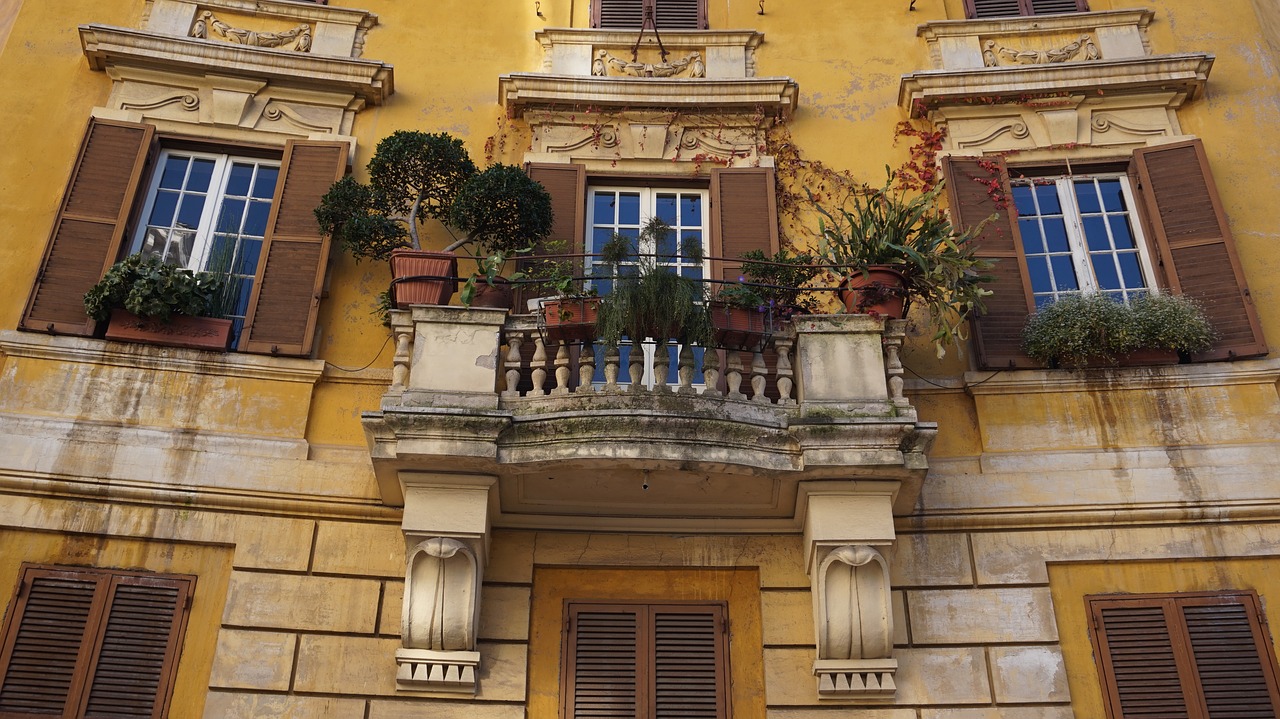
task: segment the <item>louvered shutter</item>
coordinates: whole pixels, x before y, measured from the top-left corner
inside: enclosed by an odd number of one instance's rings
[[[1011,198],[1007,169],[1001,159],[984,160],[982,164],[994,163],[998,178],[972,158],[945,158],[944,171],[953,221],[963,228],[976,226],[994,214],[998,217],[987,224],[975,240],[980,257],[996,261],[990,273],[995,279],[985,287],[994,293],[984,300],[985,312],[971,321],[979,366],[989,369],[1040,366],[1021,352],[1021,331],[1032,309],[1031,292],[1025,269],[1025,259],[1020,237],[1017,231],[1016,211],[1011,200],[1002,208],[992,196],[989,182],[999,180],[1004,198]]]
[[[346,169],[348,148],[346,143],[307,141],[290,141],[286,146],[258,269],[254,283],[240,349],[249,352],[305,356],[311,353],[330,243],[329,238],[321,233],[313,211],[334,181],[342,177]]]
[[[567,719],[727,719],[728,713],[727,633],[725,629],[725,607],[721,604],[602,604],[572,602],[565,608],[567,625],[562,686],[563,716]]]
[[[1171,289],[1200,300],[1219,337],[1212,349],[1195,358],[1203,360],[1266,355],[1267,348],[1259,320],[1209,166],[1203,145],[1198,139],[1136,150],[1133,156],[1149,221],[1154,232],[1165,277]]]
[[[528,163],[525,169],[530,177],[541,184],[551,197],[553,216],[552,230],[546,239],[564,246],[557,253],[581,253],[585,251],[586,172],[583,165],[567,164]],[[525,301],[534,295],[522,290],[517,297],[517,307],[522,307]],[[520,269],[526,269],[537,261],[530,257],[517,262]],[[545,254],[544,248],[540,246],[535,249],[533,254]],[[581,270],[581,263],[576,263],[576,269]],[[575,271],[575,275],[582,275],[581,271]]]
[[[1092,622],[1091,631],[1109,717],[1119,719],[1146,717],[1201,719],[1275,717],[1280,704],[1280,693],[1277,689],[1275,659],[1262,624],[1257,596],[1249,591],[1113,597],[1099,596],[1088,598]]]
[[[595,0],[592,5],[592,27],[607,29],[638,29],[642,27],[646,7],[654,12],[655,23],[658,29],[704,29],[708,27],[706,17],[706,0]]]
[[[966,15],[970,18],[990,18],[1079,12],[1088,10],[1087,0],[965,0]]]
[[[736,259],[742,254],[757,249],[771,255],[779,250],[779,240],[773,168],[717,168],[712,171],[710,185],[711,205],[711,232],[712,278],[736,281],[741,271],[741,263]]]
[[[185,627],[187,602],[194,578],[26,566],[21,575],[19,594],[6,621],[0,658],[0,718],[48,715],[82,718],[165,717]]]
[[[654,719],[722,719],[728,716],[726,703],[728,694],[724,672],[726,647],[720,630],[724,620],[721,607],[660,606],[653,608],[653,649]]]
[[[24,329],[74,335],[92,335],[96,323],[88,318],[83,307],[84,294],[98,281],[118,257],[130,210],[135,199],[154,135],[154,127],[150,125],[92,119],[86,131],[43,258],[41,270],[27,303],[20,325]]]

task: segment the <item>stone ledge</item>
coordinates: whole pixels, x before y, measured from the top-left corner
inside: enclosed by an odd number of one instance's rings
[[[662,109],[677,110],[758,112],[789,119],[798,104],[798,84],[788,77],[677,79],[638,77],[598,77],[533,73],[512,73],[499,78],[499,104],[519,116],[528,108],[565,107],[624,108],[630,110]]]
[[[1097,391],[1100,381],[1119,382],[1127,390],[1140,390],[1248,385],[1272,385],[1280,381],[1280,359],[1259,359],[1141,368],[1103,368],[1074,371],[1066,370],[1000,370],[993,372],[967,372],[964,376],[964,391],[971,395],[1032,394],[1054,392],[1076,392]]]
[[[398,690],[445,692],[472,695],[476,693],[476,673],[480,660],[480,652],[420,650],[401,648],[396,651],[397,672],[396,683]]]

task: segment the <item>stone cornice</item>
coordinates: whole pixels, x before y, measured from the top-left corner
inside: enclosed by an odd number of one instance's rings
[[[1146,9],[1128,9],[1122,10],[1028,17],[1013,17],[971,20],[942,20],[922,24],[917,27],[917,36],[930,41],[945,38],[978,35],[1023,35],[1029,32],[1075,32],[1103,27],[1126,26],[1148,27],[1154,16],[1154,11]]]
[[[798,84],[788,77],[704,79],[630,78],[513,73],[499,77],[499,103],[519,115],[524,109],[534,107],[603,107],[641,110],[658,109],[678,110],[695,109],[707,112],[730,111],[748,112],[759,110],[767,114],[787,118],[794,112],[798,98]]]
[[[378,22],[378,16],[364,10],[323,5],[311,2],[298,2],[290,0],[203,0],[198,4],[206,9],[217,10],[224,10],[255,15],[313,22],[327,22],[358,26],[365,29],[375,26]]]
[[[217,75],[259,80],[265,79],[281,85],[333,93],[351,93],[374,105],[382,104],[393,91],[393,68],[386,63],[354,58],[286,52],[206,40],[157,34],[139,30],[93,24],[79,27],[83,51],[91,69],[102,71],[109,66],[130,65],[155,68],[170,71]]]
[[[989,372],[969,372],[964,375],[965,391],[972,395],[1036,394],[1054,392],[1082,392],[1097,391],[1099,379],[1110,379],[1121,383],[1126,390],[1141,390],[1198,387],[1217,387],[1260,384],[1273,385],[1280,380],[1280,358],[1141,368],[1104,368],[1075,371],[1061,370],[1020,370]]]
[[[664,30],[661,35],[664,47],[674,48],[717,46],[742,47],[752,49],[758,47],[763,40],[763,34],[753,30]],[[545,47],[568,44],[623,46],[629,47],[635,44],[637,36],[636,30],[620,30],[561,28],[549,28],[535,33],[535,38]],[[652,33],[646,33],[643,39],[646,46],[653,41]]]
[[[926,70],[903,76],[900,84],[899,105],[917,117],[938,106],[1014,102],[1029,97],[1074,94],[1133,94],[1175,91],[1185,100],[1194,99],[1202,93],[1215,57],[1206,53],[1185,53],[1078,63],[973,68],[954,70]]]

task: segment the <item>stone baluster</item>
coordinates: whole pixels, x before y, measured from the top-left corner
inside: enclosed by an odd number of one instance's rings
[[[643,347],[639,344],[632,344],[629,356],[629,365],[628,369],[630,381],[630,391],[634,393],[643,391],[644,389],[642,382],[643,378],[644,364],[644,358]]]
[[[734,350],[726,350],[728,370],[726,375],[727,383],[727,397],[731,399],[745,400],[746,396],[740,391],[743,377],[743,372],[744,368],[741,359],[741,353]]]
[[[885,331],[882,339],[885,355],[885,364],[890,400],[893,405],[901,408],[910,406],[903,393],[904,381],[903,377],[904,371],[900,356],[900,351],[905,338],[906,320],[888,320],[886,324]]]
[[[693,348],[686,342],[680,349],[678,357],[678,376],[679,382],[677,390],[678,394],[692,394],[696,391],[692,388],[692,383],[695,372],[695,362]]]
[[[554,362],[554,370],[556,382],[555,388],[550,393],[554,395],[567,395],[569,392],[569,381],[570,375],[569,362],[569,347],[567,342],[561,342],[558,346]]]
[[[657,340],[655,343],[654,356],[654,367],[655,383],[653,388],[655,392],[666,392],[668,389],[668,381],[670,365],[670,357],[668,341],[664,340]]]
[[[703,359],[703,379],[705,387],[703,394],[704,397],[717,397],[721,396],[721,392],[718,387],[720,376],[719,350],[713,348],[709,348],[704,352]]]
[[[397,320],[408,320],[404,322],[395,321],[393,325],[395,352],[393,359],[392,390],[402,390],[408,384],[412,357],[412,347],[414,332],[414,326],[409,317],[409,312],[397,313],[404,316],[394,318]]]
[[[526,330],[511,330],[507,334],[508,351],[504,362],[506,382],[506,387],[502,395],[506,397],[514,397],[519,396],[519,384],[522,366],[521,346],[530,333]]]
[[[547,378],[547,354],[545,342],[539,334],[535,339],[535,351],[532,360],[532,379],[533,387],[530,395],[539,396],[547,394],[545,387]]]
[[[778,403],[780,405],[794,405],[797,401],[791,396],[794,385],[793,377],[794,373],[791,362],[790,355],[794,342],[793,338],[788,337],[775,339],[775,350],[777,354],[776,372],[777,376],[777,385],[780,397]]]
[[[752,401],[766,403],[770,401],[766,394],[767,376],[768,369],[764,359],[763,352],[758,350],[754,352],[752,356],[750,385],[752,389]]]
[[[579,355],[579,371],[577,392],[594,392],[593,383],[595,372],[595,357],[593,344],[587,343],[583,343],[581,347]]]
[[[603,391],[607,393],[616,393],[620,391],[617,381],[620,370],[620,350],[616,347],[611,347],[606,350],[605,357],[605,385]]]

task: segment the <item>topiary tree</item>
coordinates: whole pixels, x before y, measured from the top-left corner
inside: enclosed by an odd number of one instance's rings
[[[387,260],[397,248],[422,249],[419,224],[432,219],[441,221],[455,238],[445,249],[451,253],[465,247],[477,258],[500,253],[507,256],[533,245],[550,234],[552,222],[551,198],[544,188],[518,167],[497,164],[480,173],[460,140],[446,133],[398,131],[380,141],[366,168],[370,177],[367,185],[347,176],[334,184],[314,212],[321,228],[357,259]]]

